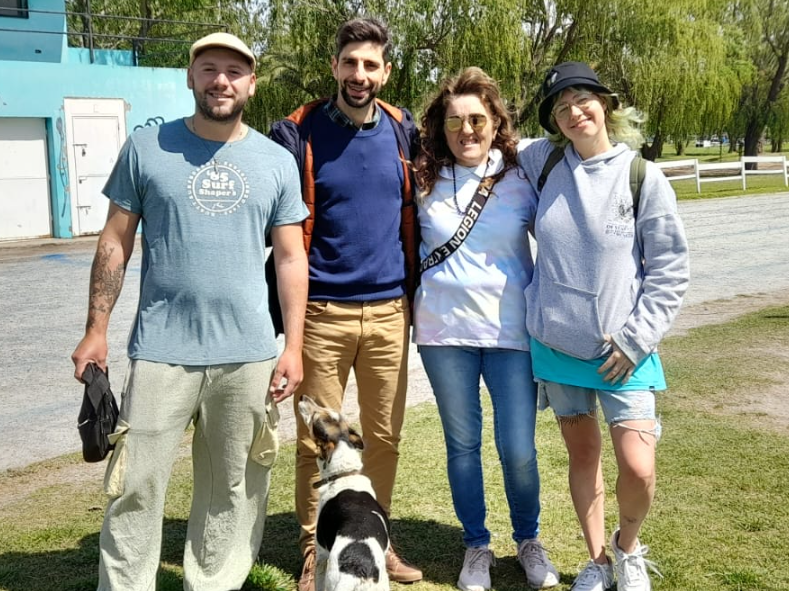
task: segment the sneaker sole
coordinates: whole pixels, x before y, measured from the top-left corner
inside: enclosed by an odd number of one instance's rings
[[[393,582],[396,582],[400,584],[410,584],[422,581],[424,576],[412,577],[405,577],[399,576],[397,579],[390,574],[388,574],[389,580]],[[475,591],[474,589],[470,591]]]
[[[554,583],[547,579],[543,583],[539,584],[535,584],[527,580],[527,584],[530,588],[534,590],[547,589],[555,587],[559,585],[559,579],[553,578]]]

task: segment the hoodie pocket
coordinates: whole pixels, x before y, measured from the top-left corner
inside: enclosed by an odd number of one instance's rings
[[[605,343],[599,315],[597,294],[553,281],[552,289],[542,294],[542,312],[544,324],[544,340],[540,339],[548,346],[581,359],[593,359],[601,356],[604,352]]]

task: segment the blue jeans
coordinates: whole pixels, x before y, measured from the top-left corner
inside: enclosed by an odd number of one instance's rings
[[[467,548],[482,546],[490,543],[490,533],[485,524],[486,513],[481,456],[482,414],[479,383],[482,376],[490,394],[493,408],[495,441],[503,471],[505,488],[513,531],[513,538],[516,542],[537,537],[539,529],[539,479],[534,438],[537,400],[529,352],[505,349],[444,346],[420,346],[419,351],[436,399],[446,442],[448,476],[455,512],[464,529],[464,542]]]

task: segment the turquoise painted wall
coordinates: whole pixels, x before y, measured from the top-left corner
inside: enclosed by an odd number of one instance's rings
[[[0,60],[5,60],[58,63],[62,61],[62,50],[64,43],[65,35],[57,34],[66,32],[65,15],[44,13],[30,12],[27,18],[0,16]],[[30,0],[27,7],[31,10],[53,12],[65,12],[65,5],[64,0]]]
[[[0,117],[33,117],[46,119],[50,168],[50,187],[53,221],[53,236],[64,238],[71,237],[71,210],[63,102],[64,98],[112,98],[126,100],[126,118],[127,136],[137,127],[157,125],[165,121],[191,114],[194,109],[193,95],[186,85],[186,69],[147,68],[81,63],[80,52],[68,50],[69,63],[50,63],[11,61],[0,61],[0,80],[13,82],[0,84]],[[117,61],[123,64],[124,56],[117,56]]]
[[[117,50],[95,49],[94,48],[92,62],[89,49],[72,47],[66,47],[65,51],[63,63],[74,64],[89,64],[134,66],[133,56],[133,52],[129,50]]]

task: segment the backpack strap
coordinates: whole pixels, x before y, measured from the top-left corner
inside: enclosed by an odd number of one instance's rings
[[[553,151],[549,155],[539,177],[537,185],[537,193],[540,193],[550,173],[553,169],[564,157],[564,148],[559,147],[555,147]]]
[[[641,190],[646,174],[646,161],[640,154],[636,154],[631,163],[630,172],[630,188],[633,204],[633,214],[635,220],[637,218],[640,202]]]
[[[631,163],[629,176],[630,190],[632,199],[634,220],[638,214],[640,202],[641,190],[646,174],[646,161],[640,154],[636,154]],[[539,177],[536,188],[539,195],[550,173],[555,167],[564,157],[564,148],[556,147],[549,155]]]

